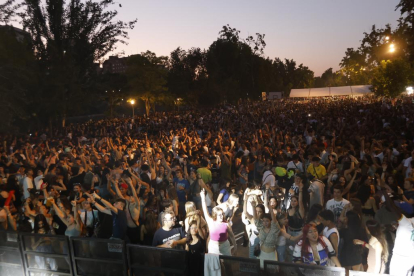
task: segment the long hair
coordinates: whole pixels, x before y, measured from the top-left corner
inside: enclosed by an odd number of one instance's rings
[[[356,198],[350,198],[350,200],[349,200],[353,207],[353,211],[357,213],[361,218],[363,214],[362,213],[362,204],[360,199]]]
[[[186,243],[188,246],[192,243],[193,239],[193,238],[190,231],[191,231],[190,229],[192,225],[196,225],[197,227],[197,222],[193,220],[189,223],[189,227],[186,239]],[[203,252],[205,251],[203,240],[199,234],[197,230],[196,236],[200,242],[203,248]]]
[[[197,212],[196,206],[195,206],[194,202],[190,201],[188,201],[185,203],[186,219],[188,218],[188,222],[190,222],[200,220],[200,216]]]
[[[357,193],[356,197],[361,200],[361,204],[364,205],[371,196],[371,187],[367,185],[363,184],[362,184],[359,189]]]
[[[319,204],[313,204],[309,210],[309,211],[307,215],[306,221],[305,223],[307,224],[311,222],[316,219],[319,213],[323,208],[323,206]]]
[[[213,208],[212,211],[212,217],[215,222],[217,219],[217,212],[222,212],[223,214],[223,221],[221,222],[225,222],[225,218],[226,220],[225,215],[223,209],[217,206]]]
[[[179,201],[178,198],[177,192],[175,188],[176,187],[169,187],[167,190],[168,197],[172,200],[176,200],[177,202]]]
[[[34,221],[34,233],[38,233],[39,229],[40,231],[39,225],[38,227],[39,222],[43,222],[43,227],[45,230],[46,235],[50,230],[50,228],[46,218],[43,214],[37,214]]]
[[[362,226],[361,218],[357,212],[351,210],[346,213],[347,221],[347,225],[350,241],[352,241],[355,239],[359,239],[365,241],[367,240],[367,237],[365,229]]]
[[[366,225],[371,235],[375,237],[380,243],[383,249],[381,254],[384,261],[387,261],[388,259],[389,252],[388,251],[388,244],[386,240],[385,236],[382,231],[380,223],[375,220],[367,220]]]
[[[145,213],[145,229],[150,236],[154,234],[156,231],[158,227],[158,222],[157,220],[154,212],[150,210]]]
[[[316,226],[315,226],[311,224],[306,224],[302,230],[303,234],[302,242],[301,255],[303,261],[303,258],[308,256],[309,252],[310,242],[307,236],[310,229],[313,228],[314,228],[315,231],[317,231]],[[318,239],[317,242],[321,244],[327,255],[329,255],[328,247],[322,238],[323,237],[318,235]]]

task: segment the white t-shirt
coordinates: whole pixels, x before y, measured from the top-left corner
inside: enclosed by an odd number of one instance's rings
[[[334,233],[336,233],[338,237],[338,245],[336,246],[339,246],[339,233],[336,227],[329,229],[327,228],[329,227],[325,227],[323,231],[323,235],[327,238],[329,239],[330,235]]]
[[[329,200],[326,204],[326,208],[327,210],[331,210],[334,214],[335,218],[335,223],[337,222],[340,216],[345,205],[349,203],[349,201],[343,198],[341,201],[335,201],[335,199],[333,199]]]
[[[414,263],[414,218],[407,219],[403,214],[399,221],[399,225],[397,229],[395,241],[393,250],[393,254],[396,254],[409,257],[413,257],[412,259]]]
[[[265,183],[270,183],[270,186],[273,187],[276,185],[276,181],[275,177],[270,170],[268,170],[264,172],[262,180],[263,185],[267,184]]]
[[[87,211],[86,222],[86,226],[89,227],[94,227],[94,223],[98,222],[99,218],[99,215],[97,210],[93,210],[91,211]],[[83,209],[80,215],[80,217],[83,224],[85,221],[85,212]]]
[[[29,193],[28,189],[33,189],[34,185],[33,187],[33,180],[28,177],[25,177],[23,181],[23,191],[24,199],[26,199],[30,197],[30,193]]]
[[[410,158],[405,159],[404,163],[404,167],[408,168],[407,169],[406,172],[406,176],[404,177],[408,178],[410,174],[412,169],[411,166],[412,157],[408,157]]]
[[[287,169],[296,169],[294,170],[298,169],[300,172],[304,172],[303,166],[301,162],[299,160],[298,163],[293,163],[295,162],[291,161],[287,164]]]

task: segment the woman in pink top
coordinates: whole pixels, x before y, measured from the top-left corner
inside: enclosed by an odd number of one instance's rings
[[[214,207],[212,211],[212,217],[209,215],[206,204],[205,199],[205,191],[203,188],[200,194],[204,215],[209,229],[210,239],[208,245],[208,253],[218,254],[223,255],[235,255],[237,249],[237,245],[231,228],[225,220],[224,213],[222,209],[218,207]],[[234,247],[231,251],[230,244],[228,239],[230,239]]]

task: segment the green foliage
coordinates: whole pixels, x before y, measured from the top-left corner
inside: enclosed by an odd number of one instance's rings
[[[31,45],[39,66],[39,83],[42,84],[37,92],[34,103],[38,114],[44,119],[61,118],[64,124],[65,116],[81,114],[95,104],[96,97],[100,91],[97,85],[98,79],[96,61],[102,59],[106,54],[115,49],[115,43],[124,43],[127,36],[126,30],[132,28],[136,21],[127,22],[115,21],[116,11],[107,10],[108,6],[115,3],[111,0],[104,0],[97,2],[90,0],[86,1],[74,0],[69,1],[57,0],[53,1],[25,0],[22,10],[18,14],[21,18],[24,29],[29,32]]]
[[[127,72],[130,95],[135,98],[139,98],[144,101],[146,109],[146,114],[149,115],[150,109],[154,107],[155,103],[169,100],[166,92],[168,91],[167,82],[168,71],[167,66],[168,58],[162,56],[158,57],[152,52],[148,51],[137,55],[130,56],[127,61],[128,68]]]
[[[26,40],[22,39],[20,42],[17,38],[18,34],[12,26],[2,26],[0,29],[0,85],[0,116],[2,119],[2,124],[0,124],[0,131],[6,131],[8,132],[17,130],[16,123],[23,120],[28,120],[29,117],[37,114],[31,114],[29,108],[32,101],[32,96],[37,87],[36,77],[37,67],[34,58]]]
[[[410,81],[413,81],[413,76],[412,69],[409,63],[402,59],[399,59],[391,61],[389,60],[380,62],[380,65],[373,70],[372,88],[371,89],[377,96],[381,96],[396,97],[401,93],[405,91],[406,87],[410,84]]]

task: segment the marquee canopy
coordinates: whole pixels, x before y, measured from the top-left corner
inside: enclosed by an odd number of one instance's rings
[[[340,96],[362,96],[372,94],[370,89],[370,85],[360,85],[356,86],[351,86],[329,87],[320,88],[300,89],[292,89],[290,93],[290,97],[294,98],[295,97],[317,97]]]

